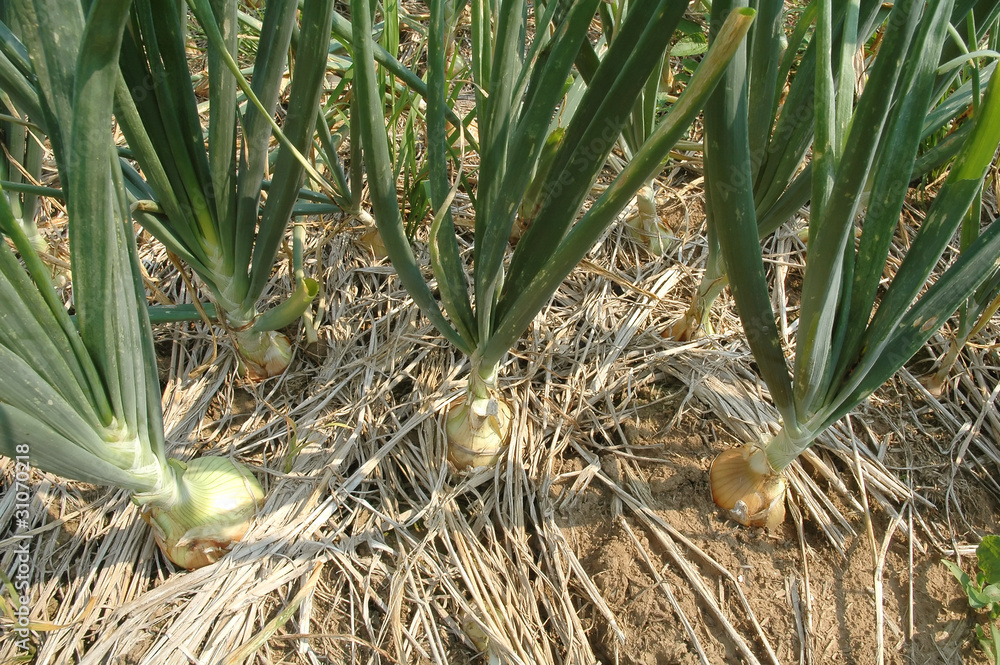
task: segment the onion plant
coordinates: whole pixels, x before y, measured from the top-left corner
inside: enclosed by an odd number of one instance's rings
[[[0,92],[0,135],[3,146],[3,157],[0,161],[0,180],[7,191],[7,199],[15,217],[38,250],[44,252],[47,248],[46,242],[39,234],[35,223],[39,194],[47,190],[39,186],[44,153],[43,138],[39,128],[27,114],[29,108],[22,108],[23,100],[15,93]],[[7,41],[11,47],[19,42],[14,35],[21,31],[9,6],[0,6],[0,20],[12,38],[4,40],[5,35],[0,35],[0,41]],[[23,78],[24,74],[18,71],[15,61],[25,64],[24,50],[11,53],[12,59],[0,51],[0,68],[15,78]],[[23,102],[33,110],[37,108],[37,96],[29,93],[32,103]],[[25,83],[21,89],[31,91],[30,84]]]
[[[623,127],[621,147],[626,161],[644,144],[656,127],[658,96],[665,55],[657,60]],[[659,217],[656,209],[654,180],[656,171],[636,193],[636,213],[626,218],[625,224],[637,241],[655,256],[661,256],[666,251],[672,239],[672,233]],[[625,0],[614,0],[600,4],[603,45],[611,45],[618,36],[620,26],[636,3]],[[599,63],[598,51],[586,41],[577,59],[577,64],[581,77],[589,83]],[[617,165],[617,160],[612,159],[612,165]]]
[[[749,179],[752,184],[760,235],[765,237],[807,201],[810,172],[803,164],[812,139],[814,106],[812,78],[816,56],[815,40],[806,42],[809,28],[815,16],[817,1],[804,7],[790,38],[786,38],[784,21],[786,10],[782,0],[765,0],[755,5],[759,14],[747,38],[748,134],[751,156]],[[684,316],[665,331],[663,336],[684,341],[713,330],[709,316],[712,305],[728,284],[721,252],[711,197],[706,196],[706,237],[708,248],[703,277]],[[879,12],[880,3],[866,0],[866,10]],[[787,93],[783,91],[789,71],[794,67],[798,73],[787,84]],[[842,29],[843,13],[838,11],[836,29]]]
[[[493,464],[511,437],[512,408],[497,392],[497,372],[507,353],[561,283],[654,172],[700,110],[752,20],[753,10],[734,12],[678,101],[603,194],[580,216],[583,205],[687,5],[668,1],[637,4],[619,28],[619,35],[601,61],[544,175],[542,201],[533,222],[508,256],[508,237],[544,145],[551,120],[598,8],[599,0],[539,3],[471,1],[472,68],[480,160],[475,205],[474,249],[471,270],[463,263],[449,205],[462,180],[449,187],[448,167],[461,172],[462,160],[450,148],[446,136],[445,1],[431,0],[427,64],[428,93],[426,134],[432,207],[436,212],[430,228],[429,248],[431,268],[440,300],[425,279],[403,228],[371,44],[373,4],[367,0],[351,2],[356,91],[360,113],[356,120],[363,148],[375,218],[394,269],[417,305],[444,336],[471,359],[466,395],[448,413],[449,458],[457,468]],[[525,45],[529,15],[534,20],[534,39]]]
[[[937,370],[922,380],[924,384],[933,394],[940,394],[962,350],[972,338],[979,334],[1000,307],[1000,267],[996,267],[977,289],[973,295],[959,307],[957,324],[944,354],[938,363]],[[975,51],[993,59],[987,66],[980,68],[973,65],[968,67],[967,79],[956,91],[952,98],[971,99],[962,106],[978,109],[981,105],[982,87],[987,84],[996,69],[1000,39],[999,23],[1000,3],[992,8],[992,15],[977,17],[985,20],[988,31],[989,50],[980,51],[975,47],[984,37],[975,12],[969,12],[966,17],[966,41],[952,38],[951,45],[966,55]],[[994,194],[1000,184],[997,165],[995,164],[977,193],[962,223],[960,241],[962,252],[971,247],[980,233],[983,189],[992,181]],[[952,153],[955,141],[946,137],[926,153],[930,156],[936,152]],[[926,123],[925,134],[938,130],[943,123],[938,121]],[[966,132],[967,124],[952,132]]]
[[[814,82],[818,54],[814,28],[820,0],[813,0],[802,8],[791,32],[786,36],[787,9],[781,0],[766,0],[754,4],[759,14],[747,38],[748,134],[751,155],[750,180],[752,184],[759,236],[763,239],[792,217],[809,200],[812,172],[808,156],[813,140],[816,104]],[[925,139],[947,128],[950,137],[915,161],[912,177],[916,179],[951,160],[971,126],[957,122],[971,109],[972,93],[968,86],[948,91],[953,76],[939,76],[934,98],[936,104],[928,114],[922,135]],[[843,34],[856,34],[855,44],[871,40],[888,15],[888,5],[877,0],[860,0],[855,3],[835,3],[831,20],[834,37],[832,56],[839,65],[833,75],[845,84],[835,90],[835,103],[853,107],[855,100],[853,84],[857,77],[854,60],[840,57]],[[710,200],[706,200],[708,250],[703,277],[684,316],[665,331],[664,336],[683,341],[712,330],[710,315],[712,305],[728,284]],[[967,1],[952,9],[951,24],[964,22],[972,3]],[[942,63],[957,55],[948,43],[941,57]],[[984,82],[992,71],[992,65],[981,72]],[[976,11],[981,12],[988,3],[978,3]]]
[[[418,149],[417,128],[425,125],[427,83],[395,57],[398,49],[398,26],[401,13],[398,4],[384,7],[393,19],[382,24],[380,41],[373,43],[374,58],[388,75],[380,79],[388,122],[399,134],[400,149],[393,154],[395,171],[402,180],[402,195],[408,204],[404,223],[411,236],[430,207],[429,186],[427,175],[426,152]],[[341,137],[350,135],[352,118],[362,115],[355,96],[342,94],[353,81],[353,72],[346,67],[338,87],[328,97],[323,116],[342,123],[338,133]],[[364,230],[359,239],[379,260],[388,257],[372,216],[362,208],[362,187],[352,189],[344,209],[364,224]],[[449,0],[445,10],[448,36],[445,41],[447,74],[451,78],[465,76],[466,65],[454,48],[455,42],[451,36],[462,14],[455,0]],[[331,47],[331,53],[338,53],[353,41],[351,21],[339,15],[334,15],[333,31],[337,41]],[[320,149],[319,153],[326,163],[337,162],[337,144],[326,123],[322,122],[318,125]],[[350,183],[360,183],[364,180],[360,140],[350,141]],[[445,112],[451,126],[449,144],[454,143],[461,134],[457,127],[463,123],[449,105]],[[427,27],[402,15],[413,31],[421,35],[419,45],[426,43]],[[479,146],[470,134],[465,134],[466,143],[474,150]],[[411,48],[414,59],[420,59],[423,48]],[[353,60],[345,57],[340,63],[353,68]],[[456,97],[460,89],[456,88],[452,94]]]
[[[875,391],[912,356],[991,272],[1000,253],[1000,225],[990,224],[928,287],[928,281],[971,205],[1000,141],[1000,92],[991,80],[945,181],[916,231],[903,261],[891,277],[884,276],[887,259],[917,155],[923,127],[939,80],[939,65],[954,6],[952,0],[896,1],[882,26],[882,38],[858,104],[848,104],[855,80],[842,74],[859,46],[855,30],[840,31],[835,45],[832,0],[820,0],[817,11],[814,128],[808,246],[791,371],[786,363],[767,286],[750,175],[752,158],[748,127],[747,54],[741,48],[705,110],[706,163],[709,197],[732,292],[753,356],[782,420],[780,432],[768,440],[752,441],[722,453],[712,465],[711,483],[714,500],[745,524],[774,525],[783,518],[785,483],[781,472],[827,428]],[[713,32],[736,2],[716,0],[712,6]],[[846,5],[848,25],[858,16],[859,2]]]
[[[258,310],[294,208],[305,170],[320,184],[324,181],[301,155],[311,147],[324,87],[334,5],[333,0],[306,0],[300,13],[296,0],[276,0],[267,3],[252,67],[252,87],[239,68],[237,2],[194,0],[188,3],[207,39],[208,99],[208,129],[204,132],[198,98],[187,66],[187,11],[180,0],[137,0],[133,6],[121,53],[121,76],[116,87],[116,116],[143,177],[129,171],[133,217],[197,274],[217,306],[219,320],[231,333],[250,375],[261,379],[283,372],[291,357],[288,338],[276,332],[298,318],[318,292],[317,281],[300,277],[290,298],[263,313]],[[273,118],[281,95],[293,34],[297,39],[283,127],[279,129]],[[265,200],[260,196],[269,167],[272,173]],[[273,137],[281,144],[271,164]],[[240,94],[246,99],[241,113]]]
[[[18,0],[14,5],[21,19],[67,202],[75,315],[72,319],[52,287],[48,273],[21,227],[16,223],[4,197],[0,197],[0,232],[13,243],[21,261],[4,240],[0,247],[0,452],[22,465],[88,483],[127,489],[151,526],[156,541],[171,560],[189,569],[213,562],[243,536],[264,494],[249,469],[224,457],[203,457],[186,463],[166,456],[157,369],[123,178],[111,132],[111,114],[120,41],[128,13],[129,0],[105,0],[92,4],[86,18],[80,3],[63,0]]]
[[[41,175],[44,150],[37,126],[33,127],[28,117],[20,114],[13,108],[5,103],[0,102],[0,113],[5,112],[7,119],[0,123],[0,132],[3,136],[4,159],[0,163],[0,179],[7,193],[7,199],[13,214],[38,251],[43,252],[47,250],[47,243],[38,231],[35,219],[38,208],[39,194],[48,190],[38,184]]]

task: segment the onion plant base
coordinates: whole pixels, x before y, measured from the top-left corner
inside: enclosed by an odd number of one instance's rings
[[[714,303],[728,284],[728,281],[724,275],[713,278],[706,274],[683,317],[672,323],[660,334],[663,338],[680,342],[692,341],[714,334],[714,329],[711,323],[711,312]]]
[[[960,353],[964,347],[964,343],[960,343],[955,340],[952,340],[946,353],[935,370],[931,373],[919,378],[919,382],[927,389],[929,393],[935,397],[941,397],[947,389],[951,373],[958,360]]]
[[[787,484],[783,475],[771,469],[764,452],[759,446],[747,445],[727,450],[717,456],[713,462],[710,471],[710,485],[714,502],[728,512],[729,516],[743,525],[773,529],[783,522],[785,515],[785,499]]]
[[[637,212],[626,219],[626,225],[634,239],[644,247],[652,256],[659,257],[665,255],[674,239],[673,233],[658,215],[652,189],[647,186],[640,188],[636,196]]]
[[[176,483],[171,494],[154,498],[139,494],[134,497],[135,502],[140,504],[142,517],[151,526],[156,543],[167,557],[178,566],[191,570],[214,563],[227,553],[233,545],[244,537],[264,498],[263,489],[250,470],[243,465],[222,457],[201,457],[186,463],[168,460]]]
[[[372,254],[375,259],[380,261],[386,259],[388,255],[385,245],[377,228],[366,226],[364,231],[358,238],[358,243]]]
[[[692,304],[681,318],[668,325],[661,334],[662,337],[669,340],[680,342],[687,342],[702,338],[707,334],[711,334],[711,330],[706,330],[702,324],[705,317],[698,307],[696,307],[696,302]]]
[[[291,342],[286,335],[273,331],[263,331],[248,330],[233,333],[236,344],[240,366],[240,374],[253,381],[260,381],[280,375],[286,370],[291,360],[292,352]]]
[[[490,395],[489,398],[467,399],[452,407],[448,412],[446,426],[449,462],[459,471],[495,465],[510,442],[512,422],[512,409],[505,401]]]
[[[948,372],[938,372],[918,378],[918,382],[935,398],[940,398],[946,391],[950,371]]]

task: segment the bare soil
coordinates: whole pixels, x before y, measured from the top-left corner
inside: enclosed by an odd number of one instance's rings
[[[863,665],[876,662],[878,639],[875,592],[875,557],[860,516],[852,524],[859,535],[850,538],[843,558],[807,518],[800,522],[802,535],[791,517],[776,532],[745,528],[728,519],[712,502],[707,477],[711,461],[725,446],[711,417],[686,416],[678,426],[668,428],[676,409],[662,401],[645,411],[641,422],[627,422],[625,433],[646,459],[634,463],[652,498],[649,508],[735,576],[779,662],[845,663]],[[625,642],[614,633],[604,615],[588,608],[593,645],[602,662],[636,665],[694,664],[700,662],[677,612],[663,594],[664,583],[670,589],[710,663],[745,662],[672,563],[664,548],[641,527],[616,512],[613,492],[594,484],[572,501],[559,505],[557,520],[618,621]],[[917,550],[903,534],[891,540],[882,565],[885,663],[986,663],[986,659],[970,640],[976,619],[954,577],[940,563],[941,555],[918,538]],[[719,582],[713,593],[741,633],[750,636],[756,631],[735,598],[736,590],[707,564],[701,564],[700,573]],[[984,492],[969,502],[982,529],[995,529],[997,510],[991,496]],[[873,528],[880,545],[890,519],[873,507]],[[559,474],[582,469],[580,458],[562,459]],[[766,663],[768,655],[759,643],[753,646],[757,658]],[[644,558],[637,543],[652,557],[652,566]]]

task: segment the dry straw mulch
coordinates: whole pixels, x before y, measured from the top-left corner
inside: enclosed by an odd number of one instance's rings
[[[697,189],[688,187],[683,198],[663,201],[679,237],[671,256],[652,261],[619,229],[612,229],[534,322],[501,370],[501,386],[515,408],[516,436],[498,468],[455,476],[444,459],[443,413],[462,387],[469,366],[419,315],[387,264],[375,262],[330,220],[311,222],[307,272],[321,278],[317,344],[308,345],[300,333],[297,356],[286,376],[254,386],[237,378],[228,339],[197,323],[157,328],[168,438],[174,455],[229,454],[254,467],[267,492],[267,500],[246,541],[216,565],[193,572],[178,572],[163,560],[126,494],[34,474],[31,507],[32,616],[38,663],[490,663],[829,662],[831,656],[848,662],[903,661],[914,606],[886,608],[881,576],[887,552],[898,546],[918,557],[970,555],[983,520],[969,515],[968,496],[988,512],[997,502],[998,435],[996,351],[971,348],[947,398],[933,399],[908,372],[828,433],[792,470],[793,501],[781,548],[796,562],[783,578],[789,598],[762,598],[741,568],[712,554],[713,540],[724,536],[772,544],[774,536],[737,528],[710,509],[708,537],[659,509],[652,480],[672,463],[663,448],[637,446],[629,428],[647,417],[650,390],[671,392],[670,407],[653,429],[679,432],[710,448],[766,435],[778,425],[726,297],[716,305],[716,335],[686,344],[665,341],[659,332],[684,311],[704,257]],[[845,559],[859,542],[872,550],[869,586],[858,606],[872,615],[870,653],[854,659],[826,643],[815,556]],[[630,613],[641,599],[654,599],[673,632],[671,651],[641,650],[638,640],[655,625],[638,625]],[[144,268],[165,298],[182,302],[190,297],[170,262],[153,243],[143,243]],[[768,242],[773,276],[782,286],[801,264],[803,248],[794,233],[784,230]],[[618,530],[627,560],[596,566],[579,534],[596,543],[602,525]],[[640,566],[649,585],[615,596],[605,574],[613,565]],[[968,655],[967,622],[953,625],[941,653]],[[794,331],[794,294],[777,289],[776,304],[791,342]],[[600,505],[600,529],[580,530],[569,524],[584,505]],[[13,534],[11,491],[0,495],[0,534]],[[0,541],[0,568],[11,570],[13,538]],[[707,492],[706,457],[691,477],[698,492]],[[18,656],[12,635],[0,639],[2,660]],[[279,270],[272,285],[275,298],[288,291],[288,276]],[[0,465],[7,480],[13,465]]]

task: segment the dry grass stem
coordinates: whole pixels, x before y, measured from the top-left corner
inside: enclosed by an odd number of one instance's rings
[[[700,545],[713,535],[693,534],[664,517],[653,470],[673,465],[684,453],[646,446],[631,433],[652,406],[672,412],[657,422],[662,431],[687,430],[714,449],[774,434],[779,420],[756,373],[731,304],[724,295],[713,312],[714,336],[683,344],[666,341],[658,333],[685,312],[706,251],[694,215],[698,193],[687,188],[670,257],[650,261],[620,228],[610,230],[539,315],[500,369],[500,385],[514,405],[515,437],[497,469],[455,476],[445,462],[443,410],[459,394],[469,368],[418,313],[388,265],[372,261],[346,234],[327,233],[335,219],[311,223],[306,270],[321,280],[318,344],[301,344],[286,375],[253,386],[237,378],[230,341],[202,323],[163,325],[156,330],[168,438],[174,455],[229,454],[253,466],[267,492],[266,504],[244,542],[218,564],[193,572],[176,572],[159,557],[148,529],[124,494],[34,475],[31,508],[32,621],[39,625],[37,663],[218,663],[234,653],[258,662],[590,664],[617,652],[625,663],[632,633],[623,604],[612,598],[566,516],[597,496],[649,581],[641,594],[656,595],[680,622],[692,662],[709,663],[722,648],[750,663],[772,662],[826,663],[829,645],[812,566],[817,549],[846,557],[861,528],[873,551],[875,602],[883,625],[882,576],[896,530],[906,537],[911,571],[914,553],[969,554],[976,536],[966,500],[969,478],[995,478],[1000,461],[996,352],[985,345],[967,348],[943,398],[930,396],[908,370],[829,432],[788,471],[799,567],[783,575],[790,634],[779,641],[756,615],[760,607],[747,582]],[[801,245],[791,229],[769,240],[780,330],[792,344],[797,308],[789,280],[801,264]],[[190,302],[194,294],[162,251],[145,241],[142,260],[158,291],[173,302]],[[918,484],[913,477],[946,459],[938,488]],[[13,506],[9,491],[0,496],[0,529],[12,532]],[[908,622],[883,621],[909,640],[914,630],[912,573]],[[290,276],[279,268],[269,286],[276,301],[290,290]],[[931,458],[913,442],[918,434],[940,446],[941,458]],[[13,539],[0,540],[0,567],[11,569]],[[16,655],[13,640],[2,639],[0,659]],[[983,480],[984,492],[1000,495],[996,481]],[[708,460],[687,459],[704,470],[706,487]],[[8,479],[13,465],[3,460],[0,467]],[[472,251],[463,230],[461,251]]]

